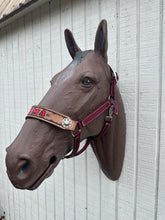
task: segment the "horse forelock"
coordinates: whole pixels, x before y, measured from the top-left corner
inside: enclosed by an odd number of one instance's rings
[[[84,58],[85,58],[88,53],[92,52],[92,50],[87,50],[85,51],[81,51],[77,53],[73,61],[73,63],[75,63],[77,65],[81,63]]]

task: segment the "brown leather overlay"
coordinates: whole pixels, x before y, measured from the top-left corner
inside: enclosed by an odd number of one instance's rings
[[[71,119],[71,118],[67,116],[55,111],[44,107],[38,106],[32,106],[32,107],[27,116],[26,115],[26,119],[29,118],[33,118],[38,119],[53,125],[58,127],[62,129],[74,131],[76,127],[77,123],[78,122]]]

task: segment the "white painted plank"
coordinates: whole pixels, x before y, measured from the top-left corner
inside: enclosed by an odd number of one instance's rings
[[[25,23],[24,16],[22,19],[18,20],[15,24],[16,27],[18,22],[19,24],[19,33],[18,38],[19,46],[18,44],[19,56],[19,69],[20,87],[20,100],[21,104],[20,121],[20,127],[21,127],[25,119],[25,117],[27,113],[28,109],[27,102],[27,84],[26,80],[27,76],[26,71],[26,61],[27,53],[26,55],[25,34]]]
[[[159,66],[159,12],[158,14],[159,6],[159,1],[147,1],[147,0],[140,3],[140,71],[139,104],[139,127],[138,150],[138,165],[137,188],[137,202],[136,215],[137,219],[142,219],[146,220],[150,219],[154,219],[155,199],[155,184],[156,170],[155,163],[157,147],[156,144],[157,133],[156,131],[157,127],[157,123],[158,89],[158,70],[157,66]]]
[[[43,93],[45,94],[50,86],[51,72],[51,57],[50,38],[50,26],[49,9],[49,4],[46,4],[41,7],[41,33],[42,51],[42,65],[43,79]]]
[[[52,73],[51,71],[52,77],[56,74],[61,71],[61,37],[63,37],[63,35],[61,32],[60,19],[61,21],[60,5],[60,1],[58,0],[56,1],[52,1],[50,4],[50,13],[51,33],[50,39],[51,41],[51,65]]]
[[[165,179],[164,171],[165,163],[165,135],[164,137],[165,131],[165,82],[165,64],[164,59],[165,61],[165,18],[164,16],[165,6],[161,0],[160,3],[160,19],[159,46],[159,66],[159,72],[160,76],[159,80],[160,92],[159,91],[160,99],[160,107],[159,105],[160,110],[160,114],[159,135],[160,146],[159,157],[159,165],[158,170],[159,168],[158,183],[158,192],[157,211],[157,219],[159,220],[163,220],[165,217],[165,189],[164,191]]]
[[[43,97],[43,84],[42,65],[42,45],[41,26],[41,22],[42,24],[41,18],[42,14],[41,13],[41,9],[39,8],[32,12],[32,32],[33,36],[32,37],[33,43],[32,41],[33,47],[33,63],[34,71],[33,69],[34,79],[34,104],[38,104],[38,103]]]
[[[0,197],[2,200],[3,202],[3,177],[2,179],[3,174],[1,170],[0,175]],[[0,123],[0,154],[2,155],[3,150],[2,147],[2,137],[3,127]],[[3,94],[3,73],[4,72],[0,71],[0,94],[2,94]],[[3,35],[0,31],[0,55],[1,57],[2,52],[1,50],[1,46],[3,42]],[[0,120],[1,122],[3,117],[3,113],[1,110],[0,112]],[[1,95],[0,98],[0,103],[3,103],[3,96]],[[3,160],[1,156],[0,158],[0,164],[4,163],[3,162]],[[3,208],[4,208],[2,203],[0,208],[2,209],[0,210],[2,213]],[[3,61],[2,63],[2,59],[0,59],[0,65],[2,65]]]
[[[1,99],[1,103],[4,103],[5,98],[4,96],[5,82],[4,84],[5,77],[2,73],[4,72],[4,73],[6,72],[4,63],[5,55],[5,47],[4,49],[5,43],[5,34],[4,30],[1,34],[1,38],[2,38],[0,46],[0,51],[1,63],[0,61],[1,66],[1,75],[0,79],[1,81],[0,86],[2,95]],[[5,111],[1,111],[3,112],[0,115],[1,124],[1,128],[0,131],[3,138],[1,141],[1,164],[3,164],[4,160],[4,149],[3,149],[5,145],[5,126],[4,128],[5,120]],[[1,196],[2,194],[3,207],[2,207],[5,211],[6,202],[6,198],[5,193],[2,189]],[[1,183],[2,183],[2,187],[4,190],[5,186],[5,181],[3,177],[2,178]],[[1,175],[4,176],[4,166],[1,166]]]
[[[25,191],[25,205],[26,203],[25,207],[25,211],[24,209],[25,215],[25,219],[27,220],[28,219],[32,219],[31,215],[32,217],[32,210],[31,212],[32,208],[32,197],[31,193],[32,195],[31,191]]]
[[[28,56],[26,56],[26,67],[27,85],[27,103],[28,109],[33,105],[35,100],[34,91],[34,72],[33,67],[34,69],[33,56],[33,52],[32,35],[32,21],[31,14],[27,14],[29,15],[25,16],[25,36],[26,36],[25,40],[26,50],[26,54],[28,54]]]
[[[119,19],[118,26],[118,54],[117,68],[119,72],[119,88],[122,95],[126,114],[126,148],[124,164],[121,176],[119,180],[118,191],[118,197],[117,212],[118,219],[127,219],[131,220],[134,219],[134,202],[136,203],[134,194],[135,190],[136,172],[135,174],[136,166],[136,139],[137,127],[136,123],[137,118],[136,111],[136,106],[138,105],[137,92],[137,73],[137,62],[136,58],[137,54],[137,44],[136,38],[137,34],[136,17],[136,1],[126,0],[128,1],[120,1],[120,4],[118,6]]]

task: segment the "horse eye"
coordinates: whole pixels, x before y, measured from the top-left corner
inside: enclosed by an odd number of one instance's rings
[[[85,86],[88,86],[92,84],[92,80],[90,78],[86,77],[82,80],[82,84]]]

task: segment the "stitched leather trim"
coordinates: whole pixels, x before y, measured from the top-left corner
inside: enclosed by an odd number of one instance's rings
[[[32,107],[27,116],[26,115],[26,119],[29,118],[33,118],[41,120],[56,126],[60,128],[65,130],[69,130],[74,131],[76,127],[77,123],[78,122],[71,119],[71,118],[65,115],[50,109],[44,107],[38,106],[32,106]]]

